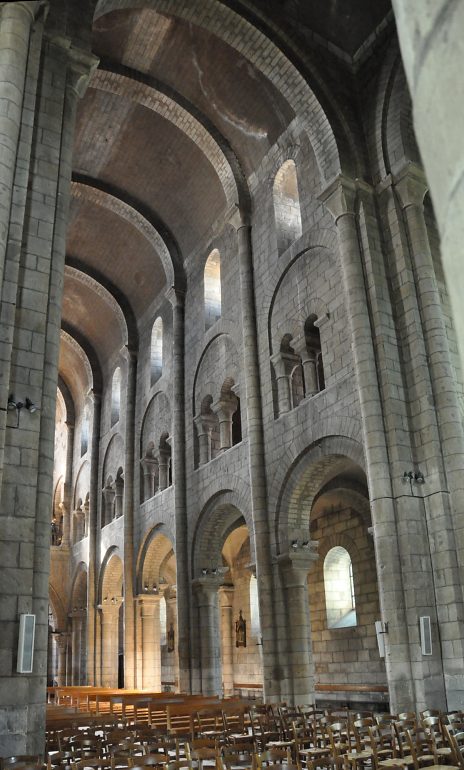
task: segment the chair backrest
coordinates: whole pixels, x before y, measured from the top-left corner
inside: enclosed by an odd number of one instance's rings
[[[451,750],[451,760],[452,764],[464,770],[464,731],[458,732],[454,731],[449,725],[444,725],[444,732],[446,741]]]

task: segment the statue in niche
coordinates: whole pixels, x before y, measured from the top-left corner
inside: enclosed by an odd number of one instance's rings
[[[243,619],[242,614],[242,609],[239,612],[239,619],[235,622],[236,640],[236,647],[246,647],[246,620]]]
[[[171,621],[169,629],[167,633],[167,651],[170,652],[174,652],[175,646],[175,634],[173,624]]]

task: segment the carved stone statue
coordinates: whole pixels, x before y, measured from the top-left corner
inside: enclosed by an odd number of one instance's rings
[[[173,624],[171,621],[169,629],[167,633],[167,651],[170,652],[174,652],[175,646],[175,634]]]
[[[236,640],[236,647],[246,647],[246,620],[243,619],[242,614],[242,609],[239,612],[239,619],[235,622]]]

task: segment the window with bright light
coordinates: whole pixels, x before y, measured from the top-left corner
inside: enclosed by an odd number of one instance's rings
[[[343,628],[357,626],[357,620],[355,602],[355,593],[351,558],[347,550],[340,546],[336,546],[327,553],[324,562],[324,582],[327,618],[327,628]]]
[[[114,372],[112,382],[111,416],[111,426],[118,422],[120,415],[121,386],[121,371],[119,367],[117,367]]]
[[[293,160],[287,160],[281,167],[277,173],[274,182],[273,193],[278,252],[280,256],[290,245],[302,235],[302,226],[296,167]]]
[[[151,384],[154,384],[160,377],[162,373],[163,359],[163,321],[159,316],[155,321],[153,325],[151,339]]]
[[[204,272],[204,296],[205,318],[205,330],[209,329],[221,316],[221,279],[220,254],[218,250],[214,249],[210,254],[206,262]]]

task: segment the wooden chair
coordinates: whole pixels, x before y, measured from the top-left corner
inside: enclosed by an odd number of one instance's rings
[[[257,764],[256,755],[254,749],[254,745],[248,742],[244,743],[236,743],[232,745],[228,745],[222,746],[219,757],[225,770],[244,770],[250,768],[256,770]]]
[[[411,756],[413,760],[413,764],[414,770],[420,770],[424,767],[431,768],[434,770],[445,770],[446,766],[450,769],[453,766],[440,764],[432,736],[423,730],[419,729],[415,731],[409,730],[406,731]],[[456,766],[455,770],[459,770]]]
[[[445,733],[451,753],[450,755],[453,766],[459,767],[460,770],[464,770],[464,732],[454,732],[449,726],[445,726]]]
[[[317,734],[314,726],[307,723],[305,727],[299,727],[293,722],[293,733],[295,748],[295,760],[298,766],[308,767],[319,758],[330,756],[331,750],[330,741],[328,735]]]
[[[257,756],[257,764],[258,770],[265,768],[268,770],[298,770],[297,765],[293,763],[290,748],[271,748]]]
[[[186,752],[188,753],[188,757],[198,763],[199,770],[202,770],[204,763],[215,764],[219,753],[219,740],[215,738],[196,738],[186,745]]]

